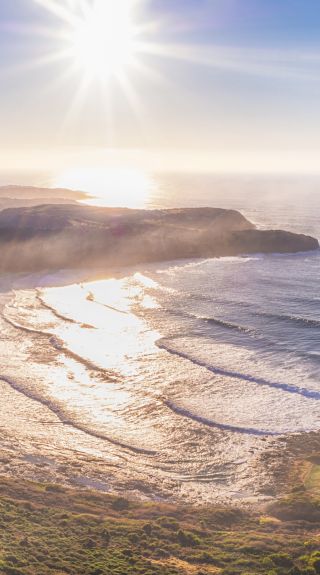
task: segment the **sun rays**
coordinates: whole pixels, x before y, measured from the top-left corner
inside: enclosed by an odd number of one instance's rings
[[[160,94],[165,94],[163,101],[168,102],[168,112],[177,105],[175,95],[179,91],[177,70],[182,63],[205,74],[210,68],[210,79],[215,71],[222,77],[270,77],[278,81],[291,80],[313,81],[315,72],[314,55],[310,54],[305,62],[289,51],[222,45],[217,45],[214,35],[205,42],[187,42],[184,34],[170,14],[160,17],[159,12],[150,9],[151,0],[32,0],[39,17],[38,24],[31,26],[15,23],[18,34],[27,34],[38,48],[26,56],[18,69],[10,65],[6,74],[11,76],[35,70],[37,78],[42,78],[42,70],[46,70],[45,79],[41,85],[41,97],[56,97],[61,110],[55,129],[55,137],[60,141],[67,140],[70,133],[75,133],[77,139],[108,148],[116,148],[120,140],[127,147],[137,137],[141,146],[147,146],[152,139],[152,125],[157,122]],[[121,130],[126,122],[131,128]]]
[[[39,68],[53,65],[61,67],[61,72],[55,76],[53,85],[45,89],[53,89],[71,81],[75,83],[74,95],[70,100],[59,130],[63,131],[67,124],[79,115],[89,98],[101,93],[101,125],[105,125],[106,144],[111,145],[110,136],[112,132],[112,97],[114,85],[125,96],[128,106],[139,122],[141,114],[139,94],[135,86],[135,79],[150,74],[150,80],[156,75],[141,58],[142,54],[148,52],[148,46],[143,33],[150,28],[151,23],[138,21],[138,8],[146,0],[58,0],[33,0],[36,5],[54,17],[47,35],[49,49],[36,60],[29,62],[28,68]],[[45,38],[45,30],[41,29],[41,36]]]

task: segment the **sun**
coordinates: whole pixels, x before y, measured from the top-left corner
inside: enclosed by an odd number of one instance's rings
[[[50,23],[32,30],[47,41],[48,50],[41,53],[29,66],[39,68],[55,65],[56,73],[47,88],[60,91],[63,84],[73,89],[66,91],[66,109],[60,129],[62,131],[73,122],[77,121],[80,115],[94,105],[97,114],[101,120],[101,132],[108,147],[113,145],[115,137],[115,116],[117,112],[116,98],[123,97],[130,111],[140,124],[143,120],[144,110],[140,100],[141,88],[140,82],[144,79],[163,83],[163,77],[150,62],[151,55],[157,52],[157,43],[151,40],[160,29],[160,25],[157,19],[150,19],[147,3],[151,0],[31,0],[48,14]]]
[[[133,20],[133,0],[96,0],[84,9],[83,15],[74,21],[68,33],[69,39],[71,56],[74,60],[74,65],[88,75],[106,78],[120,73],[132,63],[136,50],[136,38],[137,32]]]

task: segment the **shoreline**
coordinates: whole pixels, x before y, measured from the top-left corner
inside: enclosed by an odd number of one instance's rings
[[[78,485],[88,489],[92,488],[109,493],[116,493],[151,501],[161,499],[177,503],[183,499],[188,500],[188,505],[200,505],[205,503],[201,495],[191,500],[177,478],[163,475],[163,483],[160,491],[154,477],[148,485],[136,474],[132,478],[122,470],[124,463],[130,456],[124,443],[107,441],[101,434],[91,438],[84,427],[77,427],[65,419],[59,419],[59,414],[49,409],[48,405],[37,402],[36,398],[26,395],[3,378],[0,373],[0,384],[3,401],[0,410],[2,425],[2,436],[0,456],[0,475],[4,473],[10,477],[18,476],[25,480],[30,480],[55,482],[68,486]],[[235,485],[234,495],[226,494],[217,499],[222,503],[239,507],[257,509],[281,496],[285,492],[287,480],[287,466],[292,464],[294,457],[307,457],[320,448],[320,432],[300,433],[270,439],[262,438],[266,443],[256,462],[256,469],[251,469],[256,479],[255,490],[239,494]],[[88,270],[82,272],[80,280],[78,273],[69,272],[59,272],[57,280],[59,285],[76,281],[89,282]],[[30,279],[38,285],[40,276],[18,275],[16,289],[25,281],[31,289]],[[41,283],[52,285],[53,274],[43,279]],[[129,269],[117,270],[117,277],[124,277]],[[102,271],[95,274],[95,278],[106,279],[106,273]],[[15,420],[7,416],[14,410]],[[121,482],[118,478],[117,469],[121,469]],[[110,271],[109,277],[115,277],[115,270]]]
[[[247,496],[212,497],[211,501],[191,499],[180,488],[176,480],[167,478],[167,487],[163,485],[160,491],[151,476],[148,484],[136,477],[119,480],[118,469],[123,465],[128,454],[125,449],[120,452],[102,439],[94,440],[84,431],[59,421],[56,415],[43,406],[35,405],[35,401],[23,395],[19,398],[19,393],[10,387],[0,378],[0,387],[3,400],[0,410],[2,425],[2,432],[0,452],[0,475],[10,478],[19,478],[23,481],[39,481],[45,483],[56,483],[68,487],[74,487],[126,497],[149,502],[163,501],[169,504],[178,505],[185,501],[188,506],[197,508],[206,505],[220,504],[241,509],[250,509],[259,512],[267,505],[275,503],[288,494],[288,481],[291,482],[297,462],[306,461],[311,457],[320,453],[320,431],[283,436],[265,448],[261,455],[260,471],[264,468],[265,476],[262,487],[258,469],[254,471],[257,492]],[[10,405],[15,407],[15,418],[11,414]],[[28,412],[28,422],[24,415]]]

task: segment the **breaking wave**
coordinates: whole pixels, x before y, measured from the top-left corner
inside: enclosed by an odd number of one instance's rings
[[[62,424],[70,426],[91,436],[100,439],[137,454],[142,454],[150,456],[156,455],[156,451],[138,447],[127,443],[98,431],[88,427],[88,426],[72,418],[63,410],[59,404],[51,399],[44,396],[35,390],[31,390],[20,384],[15,380],[4,375],[0,375],[0,380],[8,384],[13,389],[26,397],[43,405],[56,415]]]
[[[320,392],[315,391],[289,384],[277,382],[273,382],[269,380],[240,372],[225,369],[218,366],[215,366],[199,358],[196,358],[185,352],[176,349],[167,344],[168,338],[161,338],[155,343],[159,348],[163,349],[172,354],[178,356],[191,362],[194,364],[204,368],[213,373],[227,377],[245,381],[281,390],[290,393],[297,394],[309,399],[320,400]]]
[[[276,436],[281,435],[281,433],[251,428],[242,427],[224,423],[218,422],[197,414],[182,406],[178,405],[173,402],[169,400],[165,400],[164,404],[175,413],[182,416],[212,428],[216,428],[227,431],[231,432],[247,434],[261,436]]]
[[[257,314],[269,319],[278,321],[289,322],[301,327],[314,328],[320,328],[320,320],[303,317],[299,316],[284,314],[276,314],[261,312]]]

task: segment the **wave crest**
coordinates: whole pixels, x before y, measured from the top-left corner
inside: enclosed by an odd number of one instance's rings
[[[178,356],[183,359],[185,359],[200,367],[202,367],[215,374],[237,379],[281,390],[290,393],[297,394],[309,399],[320,400],[320,392],[300,387],[290,384],[275,382],[262,378],[239,372],[225,369],[218,366],[214,366],[207,362],[201,359],[193,357],[189,354],[171,347],[167,344],[168,338],[162,338],[155,343],[161,349],[163,349],[172,354]]]
[[[227,431],[231,432],[247,434],[261,436],[276,436],[281,435],[281,433],[257,429],[255,428],[247,428],[218,422],[197,414],[184,407],[177,404],[169,400],[165,400],[164,403],[167,407],[177,414],[212,428],[216,428]]]

